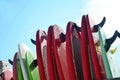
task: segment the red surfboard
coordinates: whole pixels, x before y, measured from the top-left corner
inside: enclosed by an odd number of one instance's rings
[[[57,69],[55,57],[53,49],[52,37],[53,33],[53,26],[51,26],[48,28],[47,37],[47,61],[48,65],[47,63],[48,69],[48,76],[49,80],[58,80],[59,78]]]
[[[5,70],[2,74],[3,76],[3,80],[13,80],[13,71],[8,69],[9,70]]]
[[[38,30],[36,34],[36,46],[37,58],[38,66],[40,77],[41,80],[46,80],[48,77],[47,62],[47,60],[46,55],[47,57],[46,53],[47,47],[46,49],[47,45],[46,38],[47,37],[45,31],[39,30]]]
[[[58,71],[59,79],[62,80],[69,80],[68,77],[68,68],[66,56],[66,42],[61,42],[61,38],[60,38],[62,33],[63,35],[64,33],[64,32],[59,26],[55,25],[53,27],[53,36],[52,34],[53,45],[54,51],[56,62],[57,67]]]
[[[82,62],[82,66],[83,70],[84,80],[91,80],[91,73],[89,60],[88,49],[88,43],[87,39],[88,41],[87,31],[86,22],[85,15],[82,16],[81,30],[81,54]]]
[[[86,26],[84,27],[87,27],[88,38],[90,49],[90,53],[92,61],[94,71],[95,79],[98,80],[102,80],[102,74],[101,74],[99,62],[97,56],[96,50],[94,44],[93,37],[92,36],[92,32],[90,26],[88,15],[86,17],[85,15],[86,21]]]
[[[67,24],[66,35],[66,51],[67,57],[68,67],[69,71],[68,69],[69,74],[68,72],[69,76],[69,79],[74,80],[83,80],[83,75],[82,66],[81,51],[81,37],[79,33],[76,29],[76,27],[75,29],[76,24],[72,22],[70,22]]]
[[[18,80],[17,67],[17,53],[18,55],[17,51],[14,56],[13,63],[13,78],[14,80]]]

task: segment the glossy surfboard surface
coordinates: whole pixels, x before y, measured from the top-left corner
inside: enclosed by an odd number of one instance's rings
[[[18,54],[20,53],[17,53],[17,68],[18,80],[23,80],[23,75],[21,67],[20,60]]]
[[[81,23],[82,21],[81,26],[81,54],[82,58],[81,56],[82,60],[82,64],[83,72],[84,80],[91,80],[92,79],[91,74],[90,65],[89,60],[88,47],[88,43],[87,39],[88,41],[87,32],[86,22],[85,15],[82,16],[82,20]]]
[[[120,71],[120,69],[119,66],[117,65],[118,64],[114,56],[115,53],[114,54],[111,53],[109,49],[107,52],[105,51],[106,52],[106,56],[108,60],[108,63],[109,65],[108,65],[110,67],[110,70],[111,70],[111,74],[113,78],[117,78],[117,77],[120,77],[119,71]],[[104,46],[106,43],[105,43],[106,35],[104,34],[104,31],[102,29],[99,31],[99,36],[101,36],[102,39],[101,41],[102,41],[103,45]],[[104,51],[104,49],[102,51]],[[101,44],[102,45],[102,44]],[[102,47],[102,46],[101,46]],[[103,47],[104,48],[104,47]],[[107,69],[108,69],[108,68]]]
[[[116,53],[112,54],[109,50],[106,54],[108,59],[111,71],[113,78],[117,78],[120,77],[120,67],[117,65],[119,64],[116,60],[115,56],[113,55]]]
[[[54,25],[53,28],[53,34],[52,38],[53,42],[53,46],[55,55],[56,63],[58,71],[58,73],[60,80],[69,80],[68,77],[68,68],[66,56],[66,40],[65,42],[61,42],[61,38],[60,40],[61,36],[61,34],[64,34],[64,30],[63,32],[62,28],[58,27],[60,26]]]
[[[46,41],[47,36],[45,32],[46,31],[38,30],[36,34],[36,50],[37,54],[38,68],[40,76],[40,79],[42,80],[46,80],[47,79],[48,80],[48,75],[47,62],[47,39]]]
[[[20,63],[22,71],[23,77],[24,80],[29,80],[28,72],[27,71],[27,67],[25,59],[25,55],[28,50],[29,52],[29,48],[23,43],[22,43],[18,45],[19,52],[18,56],[19,56]]]
[[[92,33],[89,21],[88,15],[86,15],[86,24],[88,36],[88,39],[90,48],[90,52],[93,65],[94,72],[95,78],[95,79],[99,79],[102,80],[102,76],[100,67],[99,62],[97,57],[97,53],[94,45],[94,41],[92,35]]]
[[[33,65],[37,65],[35,64],[32,65],[33,61],[36,60],[36,59],[32,52],[31,51],[27,51],[25,55],[26,57],[25,61],[26,59],[27,68],[29,79],[30,80],[40,80],[39,77],[38,67]]]
[[[53,26],[51,26],[48,28],[47,37],[47,58],[48,72],[48,76],[49,80],[54,80],[59,79],[57,67],[54,53],[53,48],[52,38],[53,32]]]
[[[14,80],[18,80],[17,69],[17,57],[18,53],[16,52],[14,56],[13,63],[13,78]]]
[[[3,77],[3,80],[13,80],[13,71],[11,70],[6,70],[2,73]],[[9,76],[8,77],[8,75],[9,75]]]
[[[113,78],[112,75],[111,70],[109,64],[108,59],[106,55],[106,53],[103,42],[102,36],[100,31],[100,27],[98,33],[99,34],[100,46],[101,47],[103,60],[106,73],[107,79],[109,79]]]
[[[83,79],[82,63],[81,58],[81,41],[80,37],[81,39],[79,32],[76,30],[75,25],[76,27],[75,23],[71,22],[70,21],[67,25],[66,34],[66,51],[67,57],[68,67],[69,71],[68,69],[69,79],[76,79],[74,80],[79,79],[77,80],[82,79]],[[69,66],[70,65],[72,66]]]
[[[96,32],[92,32],[92,34],[95,46],[96,50],[99,63],[101,71],[102,77],[103,79],[107,79],[106,75],[106,71],[105,70],[103,61],[102,56],[102,54],[99,41],[98,31]],[[95,22],[92,17],[89,16],[89,20],[91,28],[94,26]],[[100,27],[102,26],[97,26]]]

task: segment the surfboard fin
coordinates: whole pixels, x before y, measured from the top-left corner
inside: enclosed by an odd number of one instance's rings
[[[98,32],[99,27],[101,27],[102,28],[105,23],[106,19],[106,17],[103,17],[102,21],[100,23],[93,26],[92,32]],[[75,24],[76,31],[77,29],[80,33],[81,31],[81,27],[80,27]]]
[[[12,65],[13,65],[13,61],[9,59],[8,58],[8,62]]]
[[[106,51],[107,52],[114,41],[116,40],[117,36],[120,38],[120,33],[116,30],[112,37],[108,39],[106,39],[105,49]]]
[[[31,38],[31,42],[35,45],[36,45],[36,41],[32,39]]]
[[[65,42],[66,38],[66,35],[63,33],[61,33],[59,38],[60,42]]]
[[[38,65],[37,63],[37,59],[33,60],[33,61],[30,65],[30,69],[31,71],[35,69]]]
[[[106,17],[103,17],[102,21],[98,24],[93,26],[92,32],[98,32],[100,26],[102,28],[105,23],[106,19]]]

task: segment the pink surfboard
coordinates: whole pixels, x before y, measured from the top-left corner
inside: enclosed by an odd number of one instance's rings
[[[48,80],[48,76],[47,63],[47,56],[46,52],[47,48],[46,49],[47,45],[46,38],[47,37],[45,31],[39,30],[38,30],[36,34],[36,49],[37,55],[38,67],[40,76],[40,80]]]
[[[59,79],[57,67],[54,53],[53,48],[52,40],[53,30],[53,26],[51,26],[48,28],[47,39],[47,60],[48,72],[48,76],[49,80],[55,80]]]
[[[95,79],[100,80],[102,80],[102,74],[101,74],[99,62],[97,56],[96,50],[94,44],[93,37],[92,36],[92,32],[90,26],[88,15],[84,17],[86,18],[86,26],[84,27],[87,27],[88,39],[90,48],[90,52],[93,66],[94,71]]]
[[[2,73],[3,77],[3,80],[13,80],[13,72],[10,70],[6,70]]]
[[[57,67],[58,71],[59,79],[62,80],[70,80],[68,77],[68,68],[66,56],[66,42],[61,42],[61,34],[64,34],[64,32],[59,26],[55,25],[53,27],[53,36],[52,34],[53,45],[54,51],[56,62]]]

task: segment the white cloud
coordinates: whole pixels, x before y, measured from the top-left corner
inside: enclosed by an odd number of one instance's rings
[[[120,4],[119,6],[120,2],[119,0],[90,0],[84,5],[83,12],[86,14],[87,13],[94,19],[95,23],[99,23],[105,15],[106,19],[106,22],[103,29],[104,29],[105,33],[106,33],[107,37],[111,37],[116,29],[117,30],[120,32],[120,10],[119,12]]]

